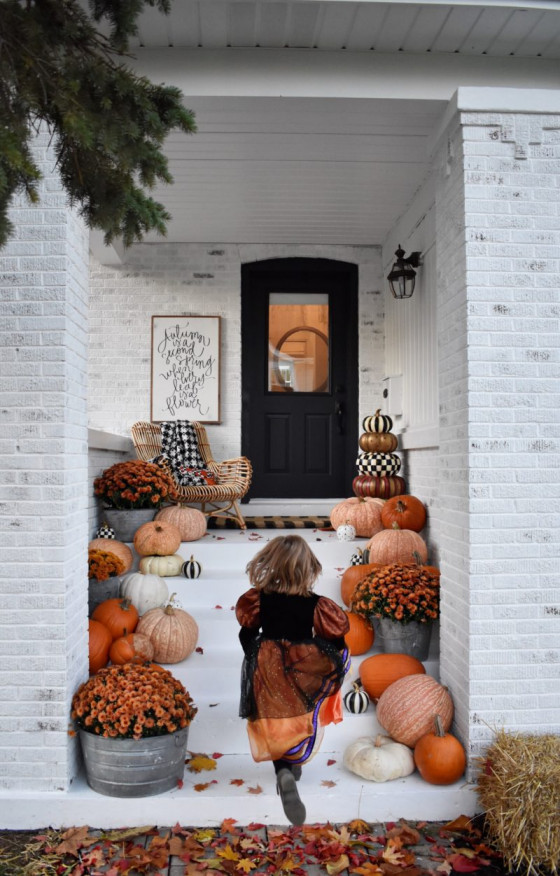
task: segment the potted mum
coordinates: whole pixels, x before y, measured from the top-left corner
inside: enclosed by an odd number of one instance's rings
[[[167,502],[173,502],[177,498],[175,486],[170,476],[156,464],[137,459],[114,464],[94,480],[94,494],[103,503],[103,516],[106,521],[115,531],[116,537],[122,542],[132,542],[137,527],[153,519],[155,512]]]
[[[118,595],[120,581],[116,580],[125,570],[125,565],[122,559],[110,551],[111,540],[107,540],[107,550],[89,548],[88,557],[89,598],[88,611],[90,616],[96,606],[104,600]]]
[[[103,668],[80,686],[73,697],[71,715],[79,732],[88,783],[93,790],[109,796],[128,797],[150,796],[172,789],[182,780],[188,739],[188,728],[197,711],[187,690],[170,672],[155,664],[126,663]]]
[[[432,625],[439,616],[439,577],[425,567],[414,565],[388,564],[368,574],[356,587],[352,596],[351,610],[375,622],[377,630],[377,638],[382,650],[388,653],[404,653],[422,660],[428,657]]]

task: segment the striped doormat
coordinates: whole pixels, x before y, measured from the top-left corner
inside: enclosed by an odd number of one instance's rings
[[[332,530],[330,518],[327,516],[244,516],[247,528],[254,529],[325,529]],[[220,518],[210,517],[208,520],[208,529],[217,529],[224,528],[238,529],[239,527],[236,521],[230,518]]]

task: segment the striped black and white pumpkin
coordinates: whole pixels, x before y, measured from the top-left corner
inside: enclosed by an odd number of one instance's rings
[[[400,471],[401,465],[401,461],[399,456],[393,453],[385,453],[375,452],[373,453],[360,453],[356,461],[356,465],[360,473],[374,476],[395,475]]]
[[[103,522],[96,532],[96,538],[115,539],[116,537],[115,530],[111,527],[104,521]]]
[[[184,562],[181,571],[185,578],[191,579],[195,579],[199,577],[202,571],[202,567],[200,563],[194,559],[195,558],[191,555],[190,559]]]
[[[343,699],[345,707],[348,711],[354,714],[361,714],[365,712],[369,706],[370,700],[369,696],[362,686],[361,681],[353,682],[352,689],[345,694]]]
[[[373,416],[368,416],[364,418],[362,425],[365,432],[375,432],[380,433],[391,432],[393,426],[393,422],[391,417],[387,415],[382,415],[380,409],[378,409]]]

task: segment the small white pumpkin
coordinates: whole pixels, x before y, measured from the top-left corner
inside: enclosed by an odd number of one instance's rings
[[[196,560],[195,560],[193,555],[191,555],[190,560],[184,562],[181,569],[182,573],[186,578],[191,579],[195,579],[199,577],[202,571],[202,567],[200,563]]]
[[[343,541],[353,541],[356,537],[356,530],[354,526],[348,523],[337,526],[336,532],[338,540]]]
[[[384,782],[410,775],[415,769],[413,753],[410,748],[393,740],[389,737],[379,734],[375,737],[361,737],[347,747],[344,754],[343,762],[347,769],[369,781]]]
[[[154,555],[143,557],[139,563],[139,568],[142,573],[155,575],[164,577],[168,577],[180,575],[184,560],[179,554],[172,554],[170,555],[160,556]]]
[[[120,596],[128,598],[138,611],[139,615],[143,615],[149,610],[162,606],[168,601],[169,591],[165,580],[157,575],[134,572],[123,576],[120,583]]]

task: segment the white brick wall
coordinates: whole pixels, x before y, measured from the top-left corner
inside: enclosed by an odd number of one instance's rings
[[[37,154],[44,179],[40,187],[41,203],[32,209],[20,198],[10,210],[16,233],[0,257],[1,320],[0,441],[0,525],[4,533],[0,545],[0,786],[37,791],[65,790],[75,772],[77,745],[67,735],[71,695],[87,671],[87,572],[85,564],[87,537],[87,426],[86,393],[88,264],[87,259],[87,235],[82,223],[66,209],[65,197],[53,172],[55,160],[46,135],[37,141]]]
[[[442,583],[444,592],[442,624],[442,674],[454,693],[458,731],[475,756],[483,751],[497,725],[528,732],[560,732],[560,596],[556,584],[560,519],[556,506],[559,494],[559,445],[560,187],[560,118],[551,116],[468,113],[451,132],[453,162],[442,159],[437,191],[438,305],[440,324],[440,494],[437,510],[441,518]]]
[[[361,417],[373,411],[380,403],[383,372],[383,293],[379,247],[204,244],[162,244],[133,246],[129,252],[126,265],[113,269],[93,263],[91,273],[90,321],[89,409],[90,426],[128,436],[134,421],[150,418],[150,373],[151,315],[182,313],[222,316],[222,424],[208,427],[209,440],[217,459],[237,456],[241,450],[241,395],[240,388],[241,352],[240,289],[242,264],[269,258],[308,257],[339,259],[359,264],[359,394]]]

